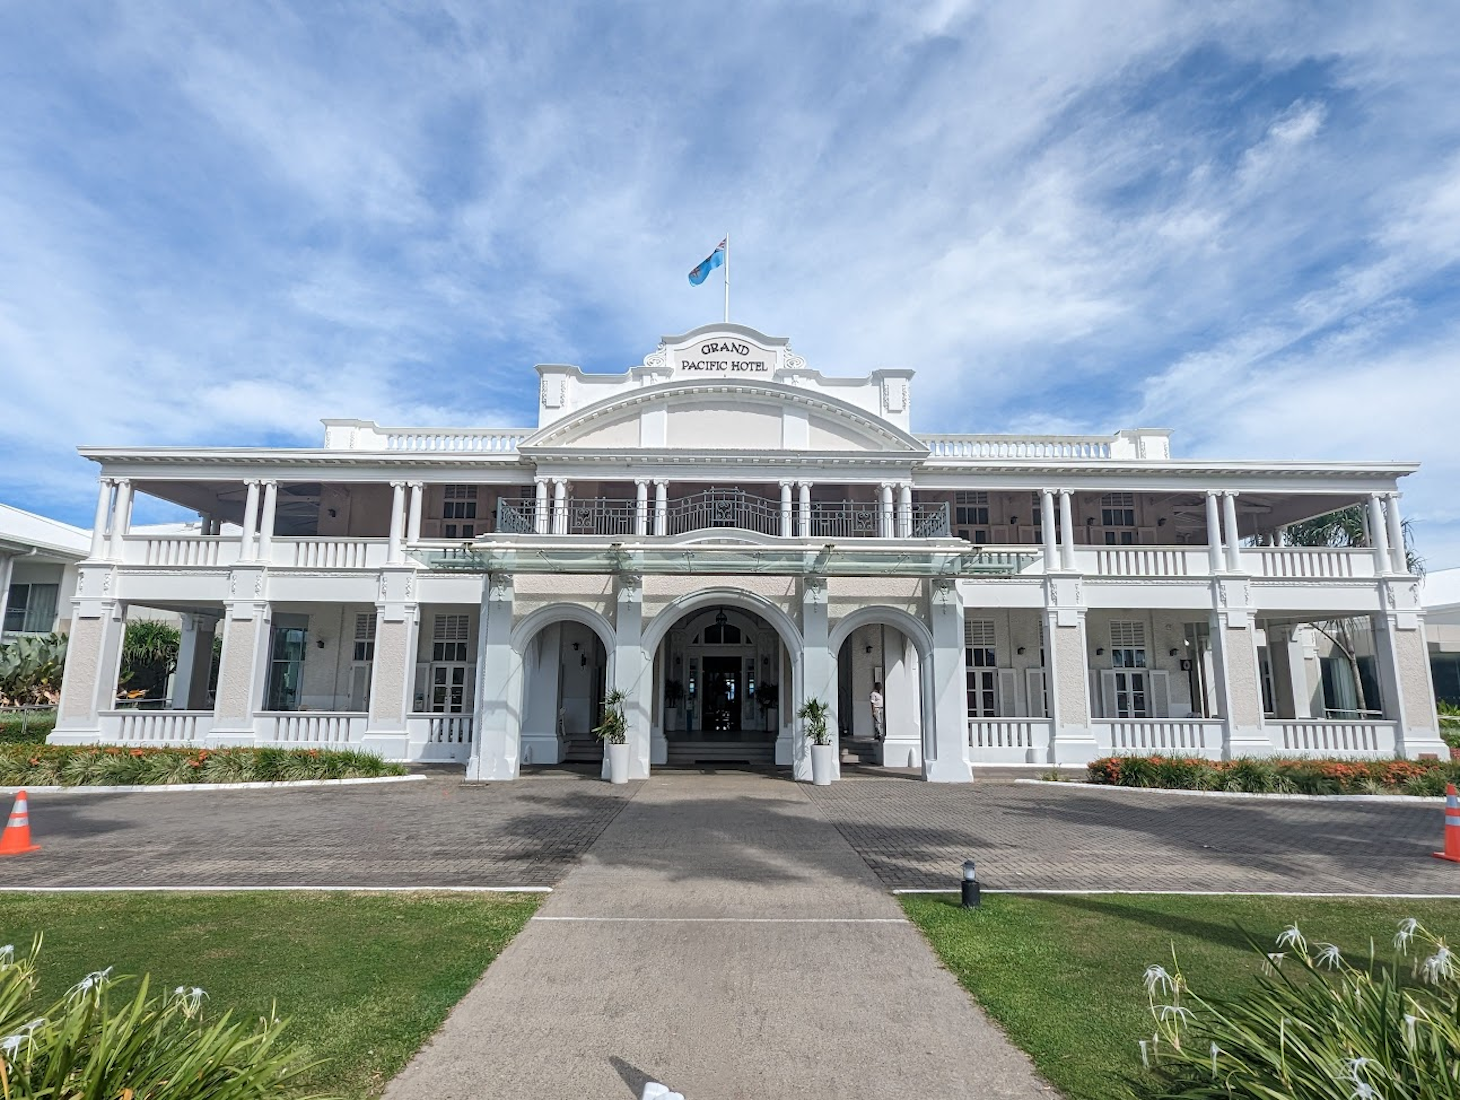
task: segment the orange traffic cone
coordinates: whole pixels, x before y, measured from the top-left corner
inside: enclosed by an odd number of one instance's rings
[[[18,793],[6,826],[0,837],[0,856],[15,855],[38,850],[40,846],[32,844],[29,825],[27,798],[25,791],[21,789]]]
[[[1431,853],[1437,858],[1460,863],[1460,798],[1454,784],[1447,784],[1444,835],[1444,851]],[[0,845],[2,851],[4,845]]]

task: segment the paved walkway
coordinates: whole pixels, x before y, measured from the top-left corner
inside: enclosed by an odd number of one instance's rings
[[[776,775],[724,773],[720,777],[744,790],[814,806],[813,820],[830,822],[888,888],[955,887],[962,861],[972,854],[989,887],[1041,889],[1275,890],[1326,892],[1460,893],[1460,868],[1428,857],[1441,841],[1442,812],[1436,805],[1208,799],[1150,792],[1017,784],[982,772],[971,786],[854,773],[826,789],[793,784]],[[614,788],[593,776],[545,769],[516,783],[464,786],[458,769],[442,769],[425,782],[359,787],[189,793],[32,794],[31,824],[43,851],[3,862],[0,886],[134,887],[139,886],[546,886],[556,884],[597,840],[638,788]],[[665,772],[652,781],[704,793],[698,772]]]
[[[454,1010],[441,1031],[386,1090],[386,1100],[448,1100],[491,1096],[638,1098],[645,1080],[659,1080],[694,1100],[750,1098],[1036,1097],[1050,1091],[947,973],[858,854],[818,812],[802,786],[749,775],[680,775],[647,780],[469,996]]]

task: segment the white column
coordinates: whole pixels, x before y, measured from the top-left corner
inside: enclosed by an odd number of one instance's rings
[[[187,710],[189,701],[198,648],[198,627],[202,617],[185,612],[180,617],[179,631],[180,639],[175,669],[169,691],[169,710]],[[211,649],[211,634],[208,642]]]
[[[655,497],[654,524],[654,536],[664,536],[667,532],[667,487],[668,481],[664,479],[654,479]]]
[[[1092,724],[1093,704],[1090,692],[1086,613],[1082,606],[1054,606],[1051,602],[1044,611],[1046,658],[1046,696],[1052,727],[1052,737],[1048,752],[1052,763],[1082,765],[1097,757],[1101,750]],[[1060,579],[1059,584],[1067,588],[1073,588],[1069,581]]]
[[[927,582],[929,624],[933,638],[932,666],[933,698],[929,722],[925,725],[923,747],[923,775],[926,780],[938,782],[968,782],[972,777],[970,766],[965,668],[964,610],[956,582],[951,579],[937,578]]]
[[[272,538],[274,533],[277,501],[277,482],[272,480],[263,482],[263,497],[258,540],[258,558],[265,561],[270,560]]]
[[[649,480],[645,478],[635,478],[636,495],[635,534],[640,537],[646,536],[649,530],[648,493]]]
[[[422,481],[409,483],[410,494],[409,498],[406,540],[408,545],[414,545],[420,542],[421,535],[424,488]]]
[[[1075,568],[1075,561],[1073,544],[1074,526],[1072,515],[1071,494],[1070,490],[1059,490],[1059,497],[1061,563],[1061,569],[1072,572]]]
[[[105,551],[108,520],[112,510],[113,480],[109,478],[101,478],[94,520],[90,553],[90,559],[101,559]]]
[[[1225,535],[1227,567],[1232,572],[1240,572],[1242,567],[1240,553],[1240,533],[1236,509],[1237,493],[1229,491],[1222,494],[1222,501]]]
[[[792,498],[793,482],[789,480],[781,480],[779,483],[780,493],[781,525],[781,537],[789,538],[794,536],[794,512]]]
[[[1255,636],[1255,622],[1249,609],[1216,609],[1211,616],[1211,635],[1218,705],[1225,722],[1223,754],[1224,759],[1267,754],[1272,748],[1271,737],[1263,723],[1261,680]],[[1213,587],[1219,587],[1229,582],[1220,581]]]
[[[894,537],[894,519],[893,486],[891,482],[882,482],[879,487],[879,537],[886,538]]]
[[[829,705],[828,726],[835,740],[838,728],[837,712],[838,696],[837,654],[829,648],[829,615],[826,580],[819,576],[806,576],[802,582],[802,641],[800,694],[796,692],[796,684],[781,686],[780,702],[788,715],[794,715],[808,699],[819,699]],[[796,780],[807,781],[812,779],[810,752],[802,720],[792,717],[790,721],[792,742],[792,774]],[[834,777],[840,778],[839,753],[832,753]],[[803,484],[804,493],[810,484]]]
[[[1208,491],[1206,495],[1206,521],[1208,537],[1209,563],[1211,573],[1215,575],[1223,570],[1222,533],[1218,492]]]
[[[1054,495],[1052,490],[1042,489],[1040,494],[1041,521],[1043,537],[1044,559],[1046,572],[1053,572],[1057,566],[1057,529],[1056,525]]]
[[[812,482],[807,481],[798,482],[799,496],[798,531],[798,536],[802,538],[809,538],[811,533],[811,523],[810,519],[811,501],[810,494]]]
[[[390,598],[377,605],[376,628],[367,721],[361,748],[387,759],[404,759],[408,752],[407,717],[412,709],[419,616],[419,605],[413,601],[397,601],[394,597],[402,594],[398,589],[390,592]]]
[[[627,723],[627,742],[629,746],[629,778],[646,780],[650,774],[652,701],[654,682],[652,654],[645,654],[642,644],[642,581],[638,575],[626,574],[618,577],[614,625],[613,686],[625,693],[624,713]],[[604,768],[606,776],[607,761],[605,752]]]
[[[123,606],[116,600],[77,599],[73,606],[73,615],[67,650],[67,667],[58,702],[56,731],[47,739],[51,743],[85,743],[97,741],[101,734],[99,713],[114,709],[124,629]]]
[[[1387,530],[1393,570],[1396,574],[1409,574],[1409,568],[1405,548],[1403,532],[1398,504],[1399,494],[1387,494],[1386,501]]]
[[[897,527],[897,533],[900,538],[913,538],[912,521],[912,486],[908,483],[902,483],[898,488]]]
[[[504,574],[489,574],[484,577],[478,636],[477,670],[473,725],[473,741],[467,769],[467,781],[510,780],[518,777],[520,765],[520,714],[523,697],[523,675],[521,659],[513,653],[511,642],[513,599],[511,576]]]
[[[538,476],[535,480],[535,500],[534,529],[537,534],[542,535],[549,533],[550,527],[548,479]]]
[[[387,560],[387,564],[399,564],[402,559],[402,551],[404,524],[405,483],[398,481],[391,482],[392,494]]]
[[[553,478],[553,513],[551,530],[553,534],[558,535],[565,534],[567,530],[567,480],[562,478]]]
[[[222,644],[213,726],[208,739],[210,745],[249,745],[255,742],[255,715],[266,706],[265,694],[272,641],[272,607],[266,600],[225,601]]]
[[[1376,572],[1381,575],[1391,573],[1392,567],[1389,543],[1381,495],[1375,493],[1370,495],[1368,502],[1368,528],[1371,538]]]
[[[123,538],[128,533],[131,513],[133,488],[129,479],[121,478],[116,481],[117,492],[111,527],[109,558],[120,561],[123,556]]]
[[[240,544],[240,561],[249,561],[254,559],[254,542],[257,525],[259,504],[260,502],[259,483],[258,479],[250,479],[246,481],[247,490]]]
[[[1431,668],[1422,614],[1378,614],[1373,617],[1376,656],[1385,718],[1396,723],[1395,755],[1407,758],[1448,758],[1449,749],[1440,737]]]

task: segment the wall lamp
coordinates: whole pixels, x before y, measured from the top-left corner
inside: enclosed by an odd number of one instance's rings
[[[1019,655],[1023,655],[1026,651],[1026,647],[1022,646],[1018,646],[1015,652]]]
[[[316,644],[317,648],[321,649],[325,648],[326,644],[326,639],[322,637],[316,637]]]
[[[873,652],[873,646],[869,644],[865,646],[865,653],[870,654]]]
[[[1105,651],[1103,647],[1097,647],[1095,651],[1095,655],[1099,656],[1103,655]]]
[[[1167,655],[1173,657],[1177,656],[1179,652],[1178,648],[1173,647],[1169,651]]]

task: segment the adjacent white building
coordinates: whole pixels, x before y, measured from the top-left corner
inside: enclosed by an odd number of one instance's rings
[[[625,374],[588,374],[573,366],[538,366],[538,424],[518,429],[383,427],[366,420],[328,420],[322,448],[82,448],[101,468],[95,533],[79,571],[56,742],[356,745],[402,760],[463,760],[470,779],[511,780],[522,768],[602,753],[590,736],[607,689],[625,692],[634,775],[677,761],[748,759],[809,772],[795,711],[809,697],[828,700],[846,748],[875,763],[920,769],[929,780],[967,781],[971,762],[1081,762],[1109,752],[1164,751],[1212,757],[1273,753],[1441,754],[1417,580],[1406,571],[1397,484],[1415,464],[1186,460],[1172,455],[1169,431],[1142,428],[1084,437],[935,435],[914,430],[912,370],[890,369],[855,378],[822,374],[781,340],[739,325],[712,325],[670,338]],[[142,607],[181,614],[185,643],[171,712],[140,715],[111,709],[123,622]],[[1286,525],[1355,504],[1366,507],[1372,550],[1284,547]],[[200,534],[135,534],[128,525],[137,492],[198,511]],[[1358,635],[1342,668],[1324,668],[1313,630],[1339,620]],[[887,739],[873,744],[868,697],[875,681],[885,685]],[[216,685],[209,684],[213,636],[223,638]],[[1360,708],[1343,678],[1367,680]]]
[[[7,641],[24,634],[44,635],[67,631],[78,565],[88,555],[91,534],[81,528],[0,503],[0,641]]]

